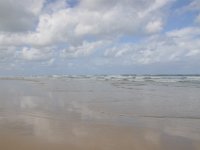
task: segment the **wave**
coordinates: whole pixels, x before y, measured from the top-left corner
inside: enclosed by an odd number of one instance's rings
[[[53,75],[49,76],[41,76],[23,77],[0,77],[0,80],[6,79],[7,80],[21,80],[32,79],[43,78],[62,79],[68,79],[72,80],[74,79],[87,80],[87,79],[91,80],[95,80],[112,81],[137,82],[148,82],[173,83],[193,83],[200,84],[200,76],[195,76],[173,75],[165,75],[167,76],[162,75],[158,76],[160,75]]]
[[[102,76],[98,77],[98,75],[95,79],[109,80],[118,81],[124,81],[141,82],[155,82],[168,83],[187,82],[196,83],[200,83],[200,76],[139,76],[133,75],[135,76],[128,75],[130,76],[117,75],[119,76]]]

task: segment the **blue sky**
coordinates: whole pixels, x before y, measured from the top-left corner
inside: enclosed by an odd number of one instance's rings
[[[193,74],[200,73],[200,34],[200,0],[96,0],[23,0],[19,1],[13,0],[0,0],[0,75],[38,75],[61,74]]]

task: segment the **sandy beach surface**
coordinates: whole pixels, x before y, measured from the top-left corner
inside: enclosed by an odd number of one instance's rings
[[[45,77],[7,78],[0,78],[0,149],[5,150],[200,150],[200,83],[194,82],[180,78],[174,80],[174,78],[159,78],[153,79],[145,77],[137,78],[137,80],[133,77],[97,77]]]

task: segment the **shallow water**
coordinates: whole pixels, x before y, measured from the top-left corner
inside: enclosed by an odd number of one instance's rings
[[[60,150],[65,149],[84,150],[122,150],[170,150],[174,149],[179,150],[200,150],[200,92],[199,77],[184,77],[134,76],[54,76],[52,77],[0,78],[0,147],[5,150],[20,149]]]

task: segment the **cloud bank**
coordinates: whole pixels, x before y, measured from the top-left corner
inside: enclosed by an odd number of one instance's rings
[[[183,72],[194,73],[195,67],[199,65],[200,51],[200,4],[198,0],[192,0],[187,3],[177,0],[112,0],[110,1],[104,0],[22,0],[19,2],[15,0],[0,0],[0,67],[2,71],[6,72],[11,69],[10,73],[14,74],[15,72],[31,74],[30,67],[39,68],[33,71],[38,72],[56,74],[57,72],[62,73],[78,73],[82,74],[86,73],[123,73],[124,69],[121,68],[126,68],[124,73],[138,73],[142,72],[151,73],[159,73],[159,67],[165,67],[168,72],[176,72],[178,68],[172,67],[178,65],[183,68]],[[187,20],[188,15],[193,19]],[[175,19],[180,17],[180,20]]]

